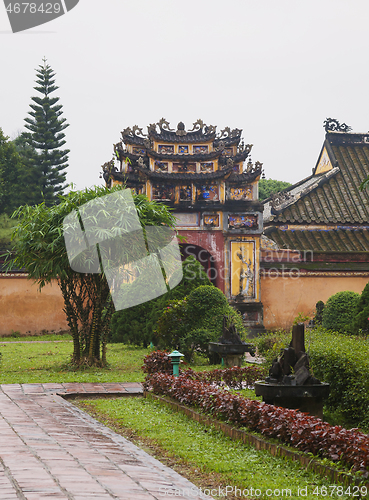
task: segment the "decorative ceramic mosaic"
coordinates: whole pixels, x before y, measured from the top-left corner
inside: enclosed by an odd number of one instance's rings
[[[138,147],[133,147],[133,154],[140,155],[145,155],[146,152],[145,149]]]
[[[241,165],[237,164],[233,166],[233,171],[238,174],[240,173],[240,166]]]
[[[193,146],[193,153],[196,154],[204,154],[208,153],[208,149],[209,149],[207,145],[205,146]]]
[[[180,145],[178,148],[178,153],[181,154],[188,154],[189,152],[189,147],[186,145]]]
[[[209,227],[219,227],[219,214],[206,214],[208,215],[204,215],[204,220],[203,218],[204,224],[204,226]]]
[[[184,185],[180,186],[180,201],[192,201],[192,186],[190,185]]]
[[[235,200],[252,200],[253,198],[252,185],[248,185],[240,188],[233,187],[229,188],[228,195],[228,199]]]
[[[229,229],[258,229],[259,224],[258,223],[258,216],[256,215],[248,215],[244,214],[246,215],[229,215],[228,218],[228,225]]]
[[[192,172],[196,172],[196,164],[194,163],[173,163],[172,171],[175,172],[181,173]]]
[[[155,171],[162,172],[168,172],[168,163],[164,163],[159,161],[155,161]]]
[[[172,145],[159,145],[158,148],[158,152],[164,154],[174,154],[174,146]]]
[[[230,148],[226,148],[222,151],[222,155],[225,156],[232,156],[233,154],[233,148],[229,147]]]
[[[203,201],[218,201],[219,199],[219,189],[218,185],[214,184],[215,185],[206,185],[198,186],[197,189],[197,199]]]
[[[173,185],[163,184],[153,184],[152,189],[152,195],[153,199],[165,201],[174,201],[175,199],[175,189]]]
[[[201,163],[200,166],[200,171],[203,172],[208,173],[213,172],[214,168],[213,163]]]

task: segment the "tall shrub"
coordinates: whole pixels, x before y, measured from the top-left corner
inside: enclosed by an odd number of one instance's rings
[[[181,350],[188,360],[190,359],[195,349],[205,354],[208,354],[208,342],[215,341],[222,336],[223,328],[223,317],[227,317],[228,326],[233,323],[242,337],[246,334],[243,325],[241,316],[230,306],[225,296],[218,288],[211,286],[200,286],[191,292],[187,298],[181,301],[174,301],[168,304],[167,308],[163,312],[158,321],[158,326],[157,330],[160,346],[168,349],[177,348]]]
[[[351,333],[351,326],[353,318],[360,296],[358,293],[351,291],[342,291],[344,292],[339,292],[329,298],[323,311],[322,318],[322,326],[327,329],[344,333]]]
[[[365,287],[358,301],[354,317],[352,324],[352,333],[357,334],[361,334],[368,335],[369,331],[369,282]]]

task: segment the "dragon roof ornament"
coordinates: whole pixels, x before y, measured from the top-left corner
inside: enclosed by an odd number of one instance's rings
[[[323,125],[325,129],[326,132],[336,131],[341,132],[348,132],[352,130],[352,128],[345,123],[341,123],[336,119],[331,118],[327,118],[324,122]]]

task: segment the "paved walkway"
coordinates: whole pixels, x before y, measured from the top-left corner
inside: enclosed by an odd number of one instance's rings
[[[134,500],[162,500],[166,498],[191,499],[210,498],[201,494],[192,483],[181,476],[77,408],[65,399],[68,395],[129,395],[143,393],[139,383],[105,384],[67,384],[13,384],[0,386],[0,500],[62,500],[106,500],[111,499]]]

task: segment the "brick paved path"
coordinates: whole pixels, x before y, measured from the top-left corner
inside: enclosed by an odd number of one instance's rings
[[[0,500],[41,500],[45,499],[94,500],[120,499],[129,500],[147,500],[171,498],[190,499],[211,498],[200,494],[192,483],[181,476],[83,412],[59,395],[83,394],[87,396],[97,395],[142,393],[141,385],[137,383],[115,384],[87,384],[13,384],[0,386]]]

